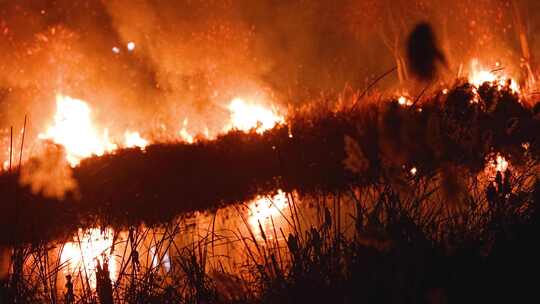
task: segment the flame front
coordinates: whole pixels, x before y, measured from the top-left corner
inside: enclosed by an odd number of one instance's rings
[[[502,67],[494,70],[484,69],[480,64],[478,59],[473,59],[471,62],[471,67],[468,80],[472,84],[478,88],[483,84],[487,82],[502,87],[508,85],[511,90],[516,93],[520,93],[520,88],[516,81],[512,79],[512,78],[500,73],[502,71]],[[499,67],[499,64],[496,66]]]
[[[66,150],[67,158],[68,162],[73,166],[77,165],[81,159],[94,155],[100,156],[107,152],[112,151],[118,147],[110,141],[107,128],[100,135],[94,126],[91,117],[91,111],[87,103],[81,100],[58,94],[56,100],[57,111],[54,118],[54,125],[48,128],[46,132],[38,135],[39,139],[48,139],[63,146]]]
[[[128,148],[138,147],[142,149],[143,150],[145,149],[149,142],[145,139],[140,136],[139,132],[134,132],[126,131],[124,135],[125,139],[125,147]]]
[[[260,134],[267,130],[272,128],[278,124],[284,122],[284,117],[279,114],[276,110],[264,107],[264,106],[256,104],[249,104],[244,99],[238,98],[234,98],[230,103],[228,107],[230,114],[230,125],[225,129],[227,130],[236,129],[244,131],[248,131],[253,129]]]

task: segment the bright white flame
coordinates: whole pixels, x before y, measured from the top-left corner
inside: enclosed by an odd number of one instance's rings
[[[507,160],[502,156],[501,155],[497,155],[496,160],[496,170],[499,172],[504,173],[507,169],[509,164]]]
[[[115,47],[112,48],[112,52],[116,54],[119,54],[120,53],[120,49],[119,48],[115,46]]]
[[[92,288],[96,288],[96,278],[95,274],[97,260],[103,268],[104,262],[104,256],[108,261],[108,268],[112,281],[116,278],[118,270],[117,267],[118,265],[110,251],[113,239],[113,231],[109,229],[103,232],[97,228],[92,228],[84,232],[80,229],[78,233],[78,237],[75,241],[66,243],[63,248],[60,260],[62,265],[67,265],[63,272],[66,274],[79,274],[79,270],[84,276],[86,270]]]
[[[127,48],[129,52],[130,50],[130,52],[134,50],[136,46],[134,42],[130,41],[127,44]]]
[[[59,94],[56,96],[57,110],[54,119],[54,125],[48,128],[46,132],[38,135],[38,138],[51,140],[56,143],[61,145],[66,149],[67,159],[72,166],[76,166],[82,159],[94,155],[100,156],[107,152],[115,150],[118,147],[109,140],[108,132],[105,128],[101,137],[96,130],[91,119],[91,111],[87,103],[81,100]]]
[[[469,82],[475,86],[479,87],[486,82],[503,87],[501,86],[506,86],[510,80],[510,89],[516,93],[520,91],[520,89],[516,81],[509,77],[505,75],[500,75],[495,72],[488,69],[484,69],[480,64],[478,59],[473,59],[471,62],[471,69],[469,73]],[[499,63],[497,67],[501,64]]]
[[[412,175],[416,175],[417,171],[417,168],[416,167],[412,167],[410,170],[410,172]]]
[[[248,131],[254,129],[260,134],[267,130],[272,128],[276,125],[284,122],[284,118],[274,110],[257,104],[250,104],[240,98],[235,98],[230,103],[228,107],[230,114],[230,125],[225,129],[227,130],[236,129],[244,131]]]
[[[187,130],[188,123],[188,119],[186,117],[183,122],[183,124],[182,128],[179,132],[180,137],[186,142],[191,144],[192,143],[194,142],[194,138]]]
[[[142,149],[143,150],[145,149],[149,142],[145,139],[140,136],[139,132],[134,132],[126,131],[124,135],[125,139],[125,147],[129,148],[138,147]]]
[[[400,96],[398,99],[398,103],[403,106],[411,106],[413,104],[412,100],[411,100],[408,98],[404,96]]]

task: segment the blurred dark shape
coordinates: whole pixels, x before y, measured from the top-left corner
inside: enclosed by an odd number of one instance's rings
[[[447,62],[445,57],[437,45],[437,41],[432,27],[427,23],[419,23],[410,34],[407,40],[407,58],[409,63],[410,71],[417,77],[422,80],[431,80],[437,75],[437,63],[439,62],[446,66]]]
[[[66,281],[67,281],[65,285],[67,291],[66,292],[64,298],[65,303],[68,304],[73,304],[75,301],[75,297],[73,288],[72,277],[71,275],[66,275]]]
[[[490,206],[494,206],[496,201],[497,193],[497,191],[493,183],[489,183],[489,184],[486,190],[486,197],[490,205]]]
[[[103,259],[103,268],[101,265],[99,260],[97,260],[96,271],[96,289],[99,299],[99,303],[104,304],[113,304],[112,283],[110,276],[108,261],[107,259]]]
[[[495,179],[495,181],[497,185],[498,192],[501,194],[503,193],[503,179],[501,171],[497,171]]]

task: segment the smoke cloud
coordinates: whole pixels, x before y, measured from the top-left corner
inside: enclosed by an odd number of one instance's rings
[[[325,92],[339,92],[345,87],[364,88],[367,83],[396,64],[403,63],[403,51],[406,35],[417,22],[426,21],[433,25],[450,63],[449,74],[456,76],[460,66],[480,53],[485,60],[506,58],[519,64],[521,55],[512,4],[516,2],[529,35],[531,49],[539,44],[532,34],[540,25],[531,14],[540,5],[533,1],[428,1],[322,0],[316,1],[228,0],[224,1],[78,0],[27,0],[23,1],[0,1],[0,134],[5,146],[9,125],[21,130],[24,115],[29,114],[28,138],[34,138],[52,118],[55,109],[54,96],[59,93],[86,100],[91,104],[95,119],[115,132],[134,128],[153,135],[177,131],[186,117],[193,132],[201,132],[205,126],[212,132],[220,131],[221,123],[228,115],[225,105],[237,95],[282,104],[297,104]],[[385,79],[380,85],[386,87],[397,83],[397,74]]]

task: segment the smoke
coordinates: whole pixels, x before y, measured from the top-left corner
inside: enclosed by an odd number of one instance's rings
[[[133,129],[152,134],[178,132],[185,118],[189,119],[189,131],[201,132],[205,126],[213,133],[220,131],[228,113],[225,105],[236,96],[277,103],[299,103],[323,92],[338,92],[348,85],[354,88],[362,88],[372,79],[401,61],[406,34],[419,20],[426,20],[433,25],[451,64],[450,72],[455,75],[459,65],[481,51],[491,58],[512,58],[519,62],[519,45],[514,29],[510,2],[493,0],[469,1],[377,1],[373,0],[303,1],[242,0],[234,1],[184,1],[116,0],[108,1],[56,0],[0,1],[0,128],[5,129],[12,125],[20,130],[24,115],[30,115],[29,138],[33,138],[50,120],[54,111],[54,96],[59,93],[86,100],[93,106],[95,119],[115,132]],[[538,28],[530,8],[537,4],[533,1],[520,2],[524,23],[531,29]],[[397,78],[393,75],[380,84],[386,86],[396,83]],[[531,36],[531,46],[537,45],[535,38]]]
[[[19,182],[22,186],[29,186],[33,194],[56,199],[63,200],[68,193],[77,194],[78,185],[76,181],[73,177],[71,168],[66,160],[64,148],[53,144],[46,144],[44,151],[39,157],[30,159],[25,165],[21,167]]]

